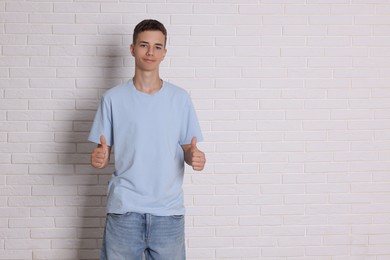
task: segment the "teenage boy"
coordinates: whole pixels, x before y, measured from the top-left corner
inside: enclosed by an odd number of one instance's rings
[[[99,145],[91,153],[91,166],[101,169],[109,164],[111,149],[115,151],[115,170],[108,185],[107,206],[107,215],[101,254],[101,260],[140,260],[144,254],[145,260],[185,260],[184,213],[183,187],[184,161],[196,171],[203,170],[205,163],[205,154],[197,148],[197,142],[203,139],[197,117],[190,98],[186,91],[159,78],[159,66],[166,54],[167,33],[164,25],[155,20],[144,20],[135,27],[130,51],[135,60],[135,73],[132,79],[107,91],[102,98],[91,129],[89,140]]]

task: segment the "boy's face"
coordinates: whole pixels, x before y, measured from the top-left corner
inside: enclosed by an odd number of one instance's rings
[[[149,71],[158,70],[159,66],[161,62],[164,58],[166,53],[165,42],[165,37],[163,33],[159,31],[144,31],[139,33],[137,38],[136,43],[131,44],[130,48],[131,52],[135,59],[135,64],[137,69],[140,69],[145,71]]]

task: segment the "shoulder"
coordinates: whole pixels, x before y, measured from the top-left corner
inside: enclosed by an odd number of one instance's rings
[[[166,89],[166,90],[169,96],[181,99],[186,100],[190,99],[190,96],[188,92],[184,89],[183,88],[176,85],[172,83],[164,81],[166,82],[164,82]]]
[[[127,82],[115,86],[108,90],[103,94],[102,99],[107,101],[110,100],[118,98],[123,96],[126,91],[128,91],[128,84]]]

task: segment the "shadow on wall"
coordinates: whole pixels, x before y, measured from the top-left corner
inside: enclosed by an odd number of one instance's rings
[[[90,75],[87,68],[86,75],[77,74],[74,96],[76,106],[71,119],[74,128],[69,132],[60,135],[69,143],[69,147],[76,147],[76,153],[73,148],[59,155],[59,164],[73,165],[73,175],[59,176],[58,181],[55,185],[77,186],[77,194],[63,197],[58,199],[64,207],[68,207],[75,213],[59,219],[57,228],[67,228],[77,231],[73,235],[74,258],[81,259],[99,259],[99,255],[105,222],[107,185],[113,171],[114,154],[111,158],[110,166],[102,170],[96,170],[90,166],[90,154],[96,145],[88,141],[89,132],[101,95],[110,88],[128,79],[132,72],[132,68],[128,67],[131,57],[127,46],[118,45],[118,41],[110,41],[116,37],[108,36],[106,45],[97,46],[97,56],[78,57],[78,66],[84,64],[97,75]]]

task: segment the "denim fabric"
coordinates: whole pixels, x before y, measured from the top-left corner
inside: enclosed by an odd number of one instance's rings
[[[112,214],[107,215],[106,223],[100,260],[141,260],[144,254],[145,260],[185,260],[184,216],[156,216],[149,214],[127,213],[122,215]]]

